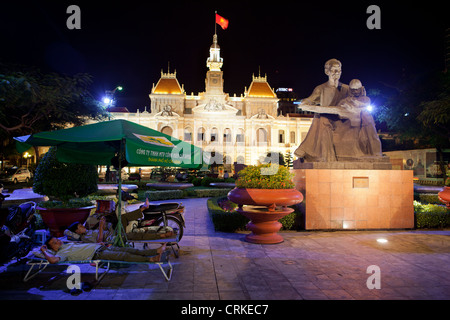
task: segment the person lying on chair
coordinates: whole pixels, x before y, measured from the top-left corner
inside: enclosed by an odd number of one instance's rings
[[[162,244],[162,246],[156,249],[148,249],[144,250],[127,247],[116,247],[108,245],[104,245],[99,243],[77,243],[73,242],[69,243],[64,243],[59,239],[55,237],[51,237],[46,241],[46,245],[41,246],[40,250],[43,254],[48,262],[52,264],[65,261],[77,261],[100,260],[120,261],[131,262],[157,262],[161,261],[161,257],[166,248],[166,243]],[[51,252],[47,249],[50,249],[54,252]]]
[[[84,225],[79,222],[75,222],[68,227],[64,232],[68,239],[90,243],[112,243],[114,239],[114,230],[111,223],[106,223],[106,220],[104,216],[102,216],[99,221],[99,225],[98,229],[94,230],[88,230]]]

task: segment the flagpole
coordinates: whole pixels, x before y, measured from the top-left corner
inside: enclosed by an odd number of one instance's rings
[[[214,19],[215,33],[216,34],[217,25],[216,20],[217,11],[215,11]]]

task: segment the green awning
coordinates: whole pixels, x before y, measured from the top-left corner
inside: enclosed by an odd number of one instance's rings
[[[126,120],[114,120],[54,131],[41,132],[28,136],[16,137],[18,152],[27,150],[32,146],[57,146],[57,157],[59,161],[64,162],[100,165],[111,165],[111,160],[119,152],[122,141],[125,154],[125,158],[129,166],[165,166],[200,169],[203,163],[202,150],[193,145],[157,131]]]

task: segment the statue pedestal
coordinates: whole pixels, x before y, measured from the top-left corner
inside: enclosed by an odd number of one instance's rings
[[[301,165],[310,165],[311,169],[295,169],[291,171],[295,174],[294,181],[296,188],[305,196],[305,230],[339,230],[350,229],[354,230],[373,229],[405,229],[414,228],[414,215],[413,200],[414,196],[413,177],[413,170],[350,169],[345,167],[346,163],[344,162],[344,168],[316,168],[321,165],[332,167],[340,162],[333,163],[305,163]],[[375,165],[359,162],[360,167]]]

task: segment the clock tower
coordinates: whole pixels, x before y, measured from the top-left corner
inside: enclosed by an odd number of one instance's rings
[[[220,70],[223,64],[223,58],[220,57],[220,48],[217,42],[217,34],[214,34],[213,39],[213,43],[210,48],[210,55],[207,60],[207,67],[210,69],[207,72],[205,83],[205,90],[207,95],[223,95],[223,71]]]

